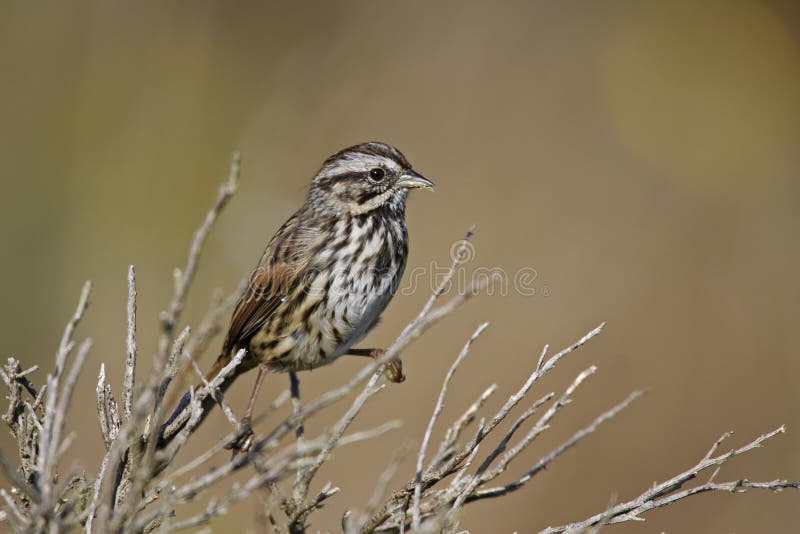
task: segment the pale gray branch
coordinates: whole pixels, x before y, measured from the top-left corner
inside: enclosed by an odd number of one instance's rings
[[[132,413],[134,396],[134,385],[137,354],[136,339],[136,287],[134,266],[130,265],[128,272],[127,326],[126,343],[126,356],[125,371],[123,389],[123,402],[124,414],[126,419],[130,418]]]
[[[434,426],[443,408],[448,386],[456,370],[464,360],[468,354],[472,344],[488,326],[488,323],[484,323],[479,326],[468,340],[446,374],[437,400],[431,417],[427,426],[417,458],[414,493],[412,511],[412,524],[415,529],[418,529],[420,525],[420,512],[419,508],[422,488],[422,478],[424,459]]]
[[[192,240],[186,263],[182,270],[176,268],[174,273],[175,285],[174,295],[167,309],[161,313],[161,321],[164,332],[160,345],[160,352],[165,355],[170,342],[170,337],[176,326],[183,311],[190,287],[197,269],[201,252],[209,234],[217,218],[230,199],[237,192],[240,170],[241,156],[236,152],[232,157],[227,181],[221,185],[216,199],[201,225],[194,234]]]
[[[751,482],[745,479],[722,483],[708,482],[686,490],[681,490],[683,485],[696,477],[702,472],[720,466],[732,458],[751,451],[778,434],[786,432],[783,426],[762,435],[743,446],[717,456],[713,456],[721,444],[732,433],[726,433],[712,446],[710,451],[694,466],[662,483],[655,484],[636,498],[614,506],[608,510],[582,521],[556,527],[549,527],[541,531],[541,534],[555,534],[565,532],[575,532],[586,529],[604,520],[607,525],[634,520],[643,520],[641,514],[650,510],[672,504],[684,498],[697,494],[712,491],[740,492],[749,489],[763,489],[775,491],[791,488],[796,489],[800,488],[800,482],[781,480],[776,480],[765,482]]]
[[[57,451],[60,444],[60,434],[63,427],[63,413],[58,410],[60,395],[61,397],[60,381],[66,365],[67,358],[74,345],[73,335],[88,306],[91,287],[91,282],[87,281],[83,287],[76,310],[66,326],[56,354],[54,369],[47,379],[48,392],[45,398],[45,407],[43,427],[39,440],[38,465],[37,470],[40,475],[39,484],[39,490],[44,501],[49,502],[53,495],[53,488],[52,472]]]

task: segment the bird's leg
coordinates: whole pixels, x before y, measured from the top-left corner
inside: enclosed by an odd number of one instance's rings
[[[398,356],[388,362],[384,370],[384,374],[389,381],[396,383],[400,383],[405,380],[405,376],[403,373],[402,362]],[[350,355],[370,357],[374,359],[378,359],[385,354],[386,350],[381,348],[350,348],[346,354]]]
[[[239,437],[231,443],[226,446],[226,448],[233,451],[234,456],[239,452],[247,452],[251,446],[254,435],[252,428],[252,415],[258,394],[262,385],[266,372],[262,367],[259,367],[257,378],[244,415],[240,421],[240,425],[241,431]]]

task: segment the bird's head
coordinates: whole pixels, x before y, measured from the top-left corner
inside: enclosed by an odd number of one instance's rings
[[[390,145],[378,142],[368,142],[344,149],[329,157],[315,177],[309,193],[309,202],[327,210],[343,211],[354,215],[367,213],[383,206],[403,211],[408,190],[418,188],[433,189],[433,182],[413,170],[410,164],[402,153]]]

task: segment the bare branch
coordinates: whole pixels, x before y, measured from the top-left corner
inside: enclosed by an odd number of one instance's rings
[[[731,433],[726,433],[712,446],[710,451],[693,467],[661,483],[654,485],[634,499],[612,507],[607,511],[593,516],[583,521],[555,527],[549,527],[541,531],[542,534],[553,534],[578,531],[586,529],[604,520],[607,525],[634,520],[643,520],[640,515],[650,510],[671,504],[689,496],[710,491],[742,492],[748,489],[761,489],[775,491],[791,488],[799,489],[800,483],[783,480],[776,480],[765,482],[751,482],[745,479],[722,483],[708,482],[689,489],[679,491],[685,483],[697,477],[701,472],[720,466],[732,458],[762,446],[764,442],[781,433],[786,429],[782,426],[777,429],[762,435],[741,447],[719,455],[713,456],[721,443]]]
[[[488,323],[482,323],[476,330],[466,343],[458,356],[451,366],[446,375],[443,383],[432,415],[430,419],[418,454],[415,481],[415,486],[412,511],[413,517],[413,527],[419,530],[420,522],[420,512],[419,508],[422,488],[422,476],[424,459],[434,426],[444,406],[444,400],[448,386],[456,370],[466,357],[472,344],[488,326]]]
[[[502,487],[485,489],[465,497],[468,502],[484,498],[504,495],[520,488],[567,450],[575,445],[584,438],[595,431],[602,424],[615,416],[624,409],[637,398],[642,395],[643,391],[634,391],[623,401],[599,416],[589,425],[575,433],[571,438],[545,456],[530,470],[517,480]],[[494,478],[500,473],[491,473],[483,478],[485,482]],[[503,469],[507,466],[509,460],[519,453],[513,455],[508,461],[501,462]]]
[[[234,356],[229,363],[220,370],[214,378],[205,385],[199,388],[188,408],[176,417],[163,431],[164,436],[174,436],[176,431],[178,431],[178,437],[171,443],[169,447],[164,453],[165,458],[172,458],[186,441],[191,433],[194,429],[193,419],[195,424],[199,421],[199,417],[193,418],[193,414],[198,409],[202,416],[202,401],[218,389],[225,379],[229,377],[239,365],[245,356],[247,351],[241,348]]]
[[[202,383],[210,392],[210,394],[219,405],[229,422],[235,430],[240,430],[240,421],[234,414],[232,409],[224,398],[219,389],[211,386],[196,361],[187,354],[187,358],[190,358],[191,364],[196,374]]]
[[[106,382],[105,365],[101,363],[98,381],[96,388],[98,417],[102,436],[107,451],[119,432],[120,423],[119,419],[113,419],[111,406],[117,407],[111,392],[110,387]]]
[[[136,290],[134,266],[130,265],[128,272],[128,289],[127,312],[126,358],[125,371],[123,389],[123,402],[124,414],[126,419],[130,418],[133,406],[134,392],[133,393],[137,353],[136,340]]]
[[[325,444],[319,453],[309,466],[299,471],[297,479],[295,483],[292,514],[290,518],[290,531],[296,530],[303,525],[308,514],[319,506],[322,500],[317,499],[306,503],[306,497],[310,483],[330,453],[337,445],[342,435],[359,413],[368,399],[384,388],[377,384],[381,374],[375,373],[344,415],[335,423],[329,432]]]
[[[463,426],[464,415],[452,426],[433,461],[423,472],[421,479],[421,490],[429,497],[425,503],[420,502],[419,516],[435,514],[441,509],[450,510],[453,502],[463,491],[463,487],[450,486],[452,491],[437,491],[432,488],[444,478],[454,473],[463,473],[467,462],[476,455],[475,450],[486,436],[500,424],[540,378],[550,370],[564,357],[583,345],[603,329],[601,324],[577,342],[544,361],[545,349],[542,353],[532,374],[515,394],[511,395],[494,416],[486,423],[482,422],[471,440],[457,450],[451,450],[455,442],[453,436],[460,433]],[[383,526],[402,527],[405,520],[405,508],[410,503],[417,486],[417,478],[416,473],[411,481],[396,491],[381,508],[374,513],[362,528],[362,532],[371,532]],[[540,420],[539,424],[531,430],[521,443],[505,456],[506,464],[523,449],[529,445],[538,434],[542,432],[560,407],[567,403],[573,391],[582,380],[594,371],[594,366],[580,375],[566,391],[564,395]],[[453,514],[449,514],[448,522],[453,520]]]
[[[6,504],[6,510],[9,510],[16,521],[18,525],[18,529],[21,530],[21,527],[26,527],[29,525],[30,521],[26,515],[22,512],[14,499],[5,489],[0,488],[0,495]]]
[[[536,413],[537,409],[553,398],[553,393],[549,393],[536,401],[524,412],[517,419],[512,425],[493,451],[488,455],[477,471],[477,475],[482,475],[497,457],[505,451],[508,444],[516,432],[525,421]]]
[[[225,449],[226,445],[237,437],[237,433],[234,432],[227,435],[217,442],[208,450],[194,458],[188,463],[172,472],[164,479],[163,483],[167,485],[171,484],[176,478],[191,472],[209,460],[217,453]],[[284,390],[271,404],[265,412],[254,419],[254,423],[262,419],[271,414],[286,402],[289,397],[289,390]]]
[[[467,409],[448,429],[440,445],[439,450],[432,461],[434,465],[439,464],[451,450],[460,437],[463,430],[473,422],[477,413],[483,406],[488,399],[497,389],[497,384],[493,384],[483,392],[477,400],[470,405]]]
[[[11,461],[1,449],[0,451],[0,467],[7,478],[14,486],[23,492],[25,496],[31,499],[34,503],[39,504],[41,499],[37,490],[21,477]]]
[[[107,453],[103,459],[97,476],[93,484],[92,497],[88,508],[85,526],[86,534],[91,534],[94,521],[98,506],[100,503],[100,495],[103,481],[106,475],[110,455]]]
[[[524,450],[543,432],[549,428],[552,420],[559,411],[565,406],[570,403],[573,393],[582,383],[587,378],[596,372],[596,366],[591,366],[580,373],[565,391],[561,397],[547,410],[528,433],[518,443],[502,456],[497,467],[481,477],[484,482],[495,478],[506,469],[510,462],[515,458]]]
[[[533,385],[543,376],[549,371],[564,357],[582,346],[601,332],[606,323],[603,323],[588,333],[575,343],[556,354],[545,361],[544,357],[547,350],[547,345],[543,350],[535,370],[528,379],[517,392],[516,394],[512,395],[490,421],[483,433],[485,435],[492,431],[508,414],[528,392]]]
[[[338,444],[339,447],[358,442],[373,439],[393,430],[399,429],[403,426],[403,422],[400,420],[389,420],[389,421],[370,429],[349,434],[344,436],[339,439]]]
[[[57,451],[60,444],[60,434],[63,427],[63,412],[59,412],[57,408],[60,394],[60,382],[66,363],[67,358],[74,345],[73,335],[88,306],[91,282],[87,281],[83,287],[76,310],[65,328],[55,359],[55,366],[53,372],[48,376],[47,383],[48,391],[45,402],[45,413],[42,425],[43,429],[39,441],[39,451],[37,471],[40,475],[39,489],[45,502],[50,500],[54,489],[51,474]]]
[[[170,341],[170,337],[178,322],[184,308],[188,292],[196,272],[201,252],[213,225],[220,213],[237,190],[240,170],[240,156],[237,151],[232,158],[227,181],[221,185],[216,200],[206,215],[205,219],[193,236],[185,267],[181,270],[176,268],[174,275],[175,279],[175,292],[167,310],[161,313],[161,321],[164,332],[160,346],[161,353],[165,355]]]
[[[247,286],[248,279],[244,278],[236,289],[226,297],[223,298],[221,290],[215,290],[212,295],[211,301],[205,313],[198,326],[193,329],[193,333],[190,339],[186,345],[186,351],[191,358],[197,360],[207,348],[210,342],[222,329],[222,320],[225,313],[230,310],[244,292]]]
[[[354,520],[353,515],[350,511],[346,512],[342,520],[343,530],[346,533],[355,533],[361,531],[364,524],[377,508],[380,504],[387,490],[389,484],[396,473],[402,461],[408,452],[408,448],[401,448],[396,451],[389,463],[380,475],[372,494],[364,510],[360,513],[358,518]]]
[[[81,344],[78,350],[77,354],[58,399],[54,420],[51,443],[47,449],[48,454],[47,465],[54,468],[58,460],[60,448],[62,444],[61,438],[66,422],[66,415],[78,377],[84,364],[89,351],[92,345],[92,340],[87,337]]]

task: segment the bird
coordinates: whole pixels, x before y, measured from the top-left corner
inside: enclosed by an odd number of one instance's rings
[[[355,347],[379,321],[381,315],[397,291],[407,262],[409,237],[405,220],[406,203],[410,190],[419,188],[433,190],[434,183],[416,171],[398,149],[386,143],[373,141],[350,146],[328,157],[313,178],[304,203],[279,229],[269,241],[235,306],[220,354],[206,376],[209,381],[243,348],[246,352],[243,360],[218,388],[223,392],[241,375],[255,368],[260,370],[241,424],[247,429],[231,448],[245,450],[252,432],[249,428],[250,418],[265,374],[305,371],[329,365],[344,355],[379,357],[384,349]],[[386,373],[391,381],[404,381],[400,360],[394,360]],[[166,423],[165,428],[187,411],[190,397],[187,393]],[[216,402],[210,395],[203,403],[200,423]]]

